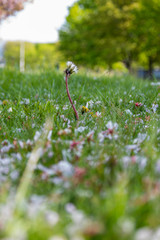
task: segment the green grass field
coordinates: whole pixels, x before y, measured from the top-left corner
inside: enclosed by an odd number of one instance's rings
[[[106,77],[91,77],[83,75],[72,75],[69,80],[69,88],[80,118],[78,122],[76,121],[66,93],[64,75],[56,72],[37,74],[22,74],[14,71],[0,70],[0,239],[7,240],[87,240],[160,240],[160,234],[160,98],[160,88],[159,82],[143,81],[130,76]],[[82,106],[87,106],[88,110],[82,114]]]

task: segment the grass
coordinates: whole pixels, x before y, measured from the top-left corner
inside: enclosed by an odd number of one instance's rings
[[[124,240],[159,239],[160,185],[159,179],[160,175],[160,89],[158,85],[129,76],[107,77],[91,77],[83,75],[72,75],[69,80],[69,87],[72,98],[76,101],[76,105],[80,118],[79,122],[75,121],[75,117],[66,94],[65,83],[63,74],[56,72],[50,72],[39,74],[22,74],[15,71],[1,70],[0,85],[0,207],[0,239],[73,240],[93,239],[104,240]],[[87,103],[89,111],[82,114],[81,110]]]

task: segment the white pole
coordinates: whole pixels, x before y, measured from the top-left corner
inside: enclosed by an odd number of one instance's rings
[[[20,72],[24,72],[25,70],[25,43],[26,42],[22,41],[20,43]]]

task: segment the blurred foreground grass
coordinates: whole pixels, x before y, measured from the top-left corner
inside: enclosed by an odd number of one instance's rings
[[[160,208],[160,124],[160,90],[158,82],[143,81],[129,76],[113,77],[90,77],[83,75],[73,75],[69,80],[70,93],[76,102],[76,107],[80,115],[80,121],[77,123],[67,97],[63,73],[51,72],[39,74],[20,74],[19,72],[2,70],[0,80],[0,210],[0,239],[19,239],[80,240],[84,239],[125,240],[160,239],[160,220],[159,216]],[[26,185],[24,184],[25,178],[24,172],[28,172],[31,167],[31,173]],[[51,123],[46,133],[45,123],[48,118]],[[81,114],[82,106],[87,106],[89,111]],[[39,153],[34,163],[34,153]],[[34,164],[30,165],[29,159],[33,159]],[[17,198],[19,191],[24,193]]]

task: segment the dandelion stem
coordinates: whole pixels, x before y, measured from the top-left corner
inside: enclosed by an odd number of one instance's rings
[[[78,113],[74,105],[69,92],[68,85],[68,80],[69,74],[66,73],[66,88],[68,97],[74,111],[75,112],[76,120],[80,120],[79,119]]]

